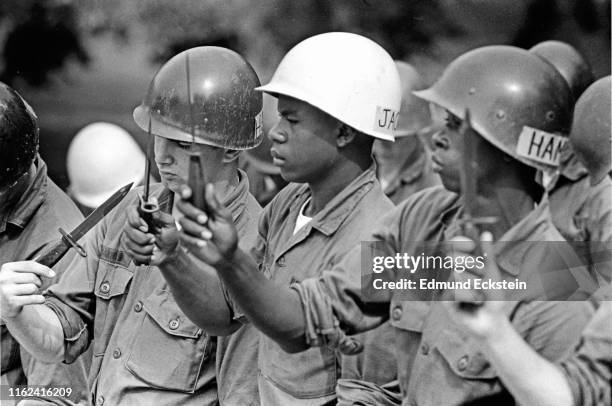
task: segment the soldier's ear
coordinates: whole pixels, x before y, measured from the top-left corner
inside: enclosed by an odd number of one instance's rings
[[[222,161],[224,163],[229,163],[235,161],[239,156],[242,151],[241,150],[227,149],[225,149]]]
[[[336,142],[338,147],[345,147],[353,141],[357,135],[356,131],[350,127],[345,124],[341,124],[338,129],[338,133]]]

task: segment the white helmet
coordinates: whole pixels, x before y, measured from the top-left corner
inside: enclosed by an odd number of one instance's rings
[[[145,159],[144,153],[128,132],[115,124],[98,122],[86,126],[78,132],[71,142],[67,155],[67,169],[70,182],[70,193],[80,204],[92,208],[98,207],[119,188],[131,182],[135,185],[142,181],[144,175]]]
[[[360,35],[340,32],[332,32],[313,36],[299,43],[288,52],[280,63],[269,83],[256,89],[276,96],[284,95],[298,99],[308,103],[361,132],[385,140],[393,141],[401,103],[401,90],[400,79],[393,59],[382,47],[371,40]]]

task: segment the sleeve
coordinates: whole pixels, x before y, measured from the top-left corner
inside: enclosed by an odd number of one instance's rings
[[[567,378],[576,404],[587,406],[604,405],[612,404],[612,302],[605,302],[599,309],[583,333],[581,344],[574,354],[561,362],[560,366]]]
[[[347,336],[376,328],[388,319],[391,295],[388,290],[373,291],[372,289],[362,289],[363,286],[368,285],[374,275],[370,266],[373,255],[397,252],[402,211],[396,209],[382,219],[376,229],[372,232],[371,237],[357,245],[345,255],[331,270],[323,272],[321,277],[308,279],[291,285],[299,296],[304,314],[306,343],[310,346],[328,346],[340,349],[343,353],[352,354],[360,351],[361,344]],[[392,274],[395,270],[389,270]]]
[[[57,273],[61,272],[61,276],[58,282],[47,289],[44,295],[46,299],[45,305],[55,312],[59,319],[64,332],[65,356],[64,362],[72,364],[88,347],[90,342],[93,338],[93,325],[95,314],[95,297],[94,293],[95,277],[99,259],[98,248],[106,227],[104,221],[86,235],[82,245],[87,255],[83,257],[74,252],[70,252],[71,260]]]
[[[565,302],[555,301],[536,301],[525,303],[518,306],[512,319],[513,324],[519,333],[533,349],[546,359],[554,362],[565,358],[576,346],[579,342],[581,333],[593,315],[594,309],[591,303],[587,301],[569,301]]]
[[[267,234],[269,226],[270,213],[273,206],[274,201],[266,206],[259,218],[257,235],[252,239],[251,243],[244,245],[240,244],[239,247],[251,255],[257,265],[260,272],[264,272],[263,265],[266,253],[267,241]],[[244,324],[250,323],[249,322],[244,313],[236,303],[222,281],[221,282],[223,293],[231,314],[232,320],[238,321]]]

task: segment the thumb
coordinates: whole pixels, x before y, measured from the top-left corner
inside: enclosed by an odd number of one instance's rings
[[[211,182],[206,185],[206,190],[205,194],[206,200],[210,210],[213,215],[212,218],[221,217],[227,220],[231,218],[230,214],[226,207],[221,203],[219,201],[214,190],[214,186]]]
[[[174,217],[171,215],[160,210],[153,213],[153,218],[156,223],[162,226],[169,226],[174,224]]]

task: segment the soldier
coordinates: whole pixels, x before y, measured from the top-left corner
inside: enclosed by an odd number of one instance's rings
[[[248,260],[259,277],[247,289],[258,289],[259,283],[279,291],[292,282],[320,276],[320,272],[338,261],[351,248],[366,236],[381,216],[394,208],[382,191],[375,175],[371,152],[374,139],[392,140],[401,100],[399,76],[392,59],[378,44],[362,36],[346,33],[325,33],[304,40],[288,52],[279,65],[270,83],[257,89],[278,98],[279,121],[269,133],[273,161],[289,184],[266,206],[260,220],[258,241]],[[336,382],[341,376],[341,353],[332,348],[313,348],[300,354],[289,354],[271,338],[261,335],[259,341],[259,390],[261,403],[267,405],[322,405],[336,402]],[[216,315],[231,313],[235,323],[248,321],[260,327],[261,317],[276,318],[276,313],[285,311],[270,301],[273,311],[252,319],[250,307],[260,307],[259,303],[236,302],[237,287],[244,288],[244,281],[223,279],[233,303],[230,307],[218,299],[219,291],[210,283],[216,279],[199,269],[177,269],[164,273],[176,295],[186,297],[181,304],[196,323],[208,331],[223,333],[227,330]],[[395,371],[368,362],[364,373],[373,385],[360,387],[359,392],[369,392],[376,397],[379,387],[395,380]],[[181,243],[197,256],[208,249],[186,233],[181,233]],[[370,359],[393,360],[393,347],[368,347]],[[182,230],[199,228],[197,221],[206,221],[206,215],[198,210],[199,216],[181,219]],[[210,211],[226,226],[227,217],[217,212],[219,205],[215,198]],[[182,211],[190,213],[197,209],[185,201],[178,204]],[[283,313],[290,318],[296,317],[296,313]],[[187,288],[196,285],[198,290]],[[213,307],[216,302],[221,308]]]
[[[70,184],[68,188],[68,192],[82,212],[86,215],[90,213],[107,199],[119,188],[129,183],[133,183],[136,188],[143,180],[145,156],[141,149],[128,132],[115,124],[103,122],[94,122],[81,129],[72,140],[68,149],[66,164]]]
[[[398,127],[395,136],[395,142],[380,140],[374,142],[373,154],[377,164],[377,176],[386,195],[397,205],[414,193],[427,187],[440,185],[439,176],[432,171],[431,153],[422,138],[427,136],[432,124],[428,104],[412,94],[412,90],[422,90],[425,86],[419,74],[411,65],[404,62],[396,61],[402,87],[402,105],[400,111]]]
[[[377,176],[387,197],[396,205],[422,189],[441,184],[438,175],[433,171],[430,150],[423,140],[431,130],[431,120],[429,104],[411,94],[413,90],[420,90],[425,87],[419,74],[410,64],[395,60],[402,88],[402,101],[399,117],[399,122],[394,142],[378,139],[374,140],[373,153],[377,166]],[[390,323],[386,322],[377,329],[354,337],[363,345],[364,350],[357,355],[342,357],[342,378],[338,382],[336,390],[338,398],[338,405],[368,404],[383,405],[395,405],[401,403],[401,395],[396,370],[388,367],[396,363],[395,351],[388,351],[394,345],[394,332]],[[386,376],[379,372],[386,371]]]
[[[70,363],[93,342],[93,363],[90,373],[90,395],[96,405],[142,404],[147,405],[218,405],[217,386],[216,341],[191,322],[178,306],[158,268],[160,250],[132,250],[138,240],[154,240],[161,245],[166,241],[161,235],[156,239],[137,213],[139,195],[133,191],[120,205],[88,234],[84,243],[87,257],[75,256],[59,282],[47,291],[44,304],[25,306],[12,301],[3,293],[3,313],[12,316],[7,321],[8,330],[17,335],[21,344],[39,358]],[[216,186],[245,243],[250,245],[256,234],[256,220],[261,209],[249,193],[245,173],[237,171],[237,160],[240,150],[256,146],[261,140],[260,128],[262,97],[253,90],[260,83],[252,67],[239,55],[227,49],[215,47],[199,47],[182,52],[171,59],[159,70],[152,82],[145,102],[134,111],[136,124],[155,135],[155,158],[163,183],[151,188],[151,195],[157,199],[161,211],[154,216],[162,234],[174,223],[174,194],[187,177],[191,153],[202,157],[201,163],[208,180]],[[13,267],[27,274],[47,274],[50,270],[33,262],[3,265],[2,275]],[[232,365],[240,371],[240,362],[252,362],[236,357]],[[179,256],[180,260],[188,264],[194,259],[190,256]],[[239,386],[237,396],[244,396],[243,388]]]
[[[480,307],[468,313],[461,311],[458,306],[448,301],[448,309],[456,318],[475,338],[507,387],[520,404],[566,406],[578,405],[585,406],[609,405],[612,401],[612,313],[612,286],[608,284],[602,290],[605,300],[581,335],[581,342],[572,355],[554,364],[534,352],[514,330],[499,302],[486,300]],[[612,137],[610,130],[610,104],[611,78],[608,76],[597,81],[587,89],[577,102],[570,137],[579,158],[589,169],[589,175],[592,183],[609,182],[610,156]],[[498,275],[499,271],[492,262],[490,274]],[[605,265],[609,268],[612,264],[608,261]]]
[[[46,363],[35,360],[15,339],[4,324],[16,315],[6,310],[15,304],[7,302],[7,292],[12,295],[15,302],[22,306],[31,303],[42,303],[43,299],[39,293],[60,277],[40,277],[22,272],[10,262],[33,259],[60,237],[58,227],[70,230],[79,224],[83,217],[72,202],[47,175],[47,166],[38,154],[39,132],[37,118],[33,110],[12,88],[0,82],[0,261],[3,271],[0,277],[0,289],[2,313],[2,377],[11,388],[22,385],[70,388],[70,395],[52,399],[43,395],[37,399],[28,399],[29,404],[76,404],[87,399],[86,375],[90,364],[90,358],[86,355],[76,360],[74,364]]]
[[[544,137],[555,146],[560,146],[558,135],[569,128],[572,97],[566,82],[551,66],[526,51],[514,47],[492,46],[472,50],[453,61],[432,88],[415,94],[448,110],[447,128],[434,136],[433,160],[446,189],[430,188],[414,195],[387,216],[369,238],[380,241],[389,257],[402,253],[418,255],[423,247],[434,247],[433,253],[440,252],[436,245],[460,233],[464,197],[453,192],[463,192],[459,177],[463,138],[458,132],[465,109],[470,106],[476,136],[474,145],[478,158],[473,176],[479,191],[478,196],[470,196],[476,207],[469,207],[477,215],[493,216],[499,220],[488,228],[500,242],[494,247],[506,279],[531,275],[524,270],[536,270],[534,276],[548,271],[573,269],[583,284],[577,287],[563,286],[562,297],[572,297],[583,288],[593,288],[583,268],[575,269],[574,255],[558,245],[544,244],[531,249],[520,241],[555,241],[563,239],[551,224],[546,203],[535,206],[543,193],[534,180],[536,166],[553,164],[545,149],[529,148],[531,137]],[[216,206],[204,225],[186,230],[202,249],[193,253],[215,267],[237,303],[256,326],[288,351],[297,352],[320,347],[322,351],[330,347],[353,353],[360,346],[346,336],[378,326],[390,316],[396,331],[396,351],[404,405],[457,405],[469,402],[507,401],[510,396],[475,344],[453,320],[440,302],[401,301],[407,297],[390,290],[370,296],[361,287],[361,247],[357,247],[321,276],[292,282],[289,289],[279,287],[254,270],[252,259],[236,247],[236,236]],[[588,302],[543,302],[522,296],[524,301],[507,302],[504,311],[511,315],[512,324],[536,351],[548,359],[558,359],[573,345],[593,310]],[[185,214],[193,220],[203,219],[201,211],[194,210]],[[428,292],[435,300],[443,299],[446,292]],[[542,299],[547,292],[537,292]]]
[[[590,157],[580,160],[574,154],[573,145],[584,145],[590,142],[589,137],[601,131],[597,126],[600,120],[589,121],[577,115],[577,118],[582,120],[579,128],[577,127],[572,135],[573,140],[561,150],[558,170],[541,172],[542,182],[547,189],[547,196],[554,225],[561,233],[565,239],[573,243],[574,249],[590,264],[590,270],[595,275],[598,271],[593,263],[600,250],[600,244],[612,242],[612,184],[606,181],[593,183],[584,165],[594,161]],[[593,75],[590,67],[581,55],[570,45],[557,41],[546,41],[535,46],[530,51],[551,63],[563,76],[572,90],[576,100],[593,81]],[[593,104],[591,114],[596,117],[602,115],[609,104],[609,102],[598,106]],[[605,144],[595,148],[589,148],[590,153],[609,153],[610,148]],[[586,141],[579,141],[584,136]],[[607,275],[608,281],[612,275]]]

